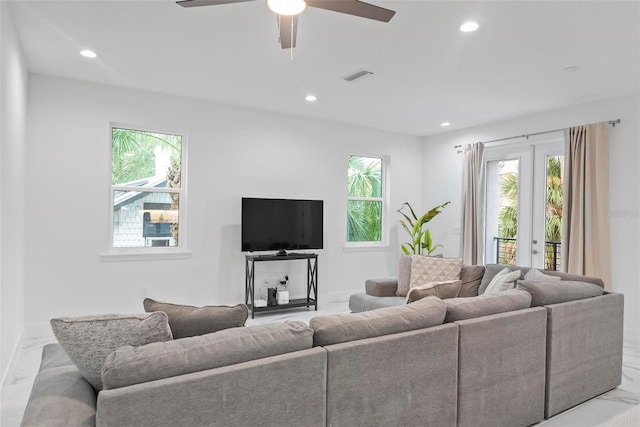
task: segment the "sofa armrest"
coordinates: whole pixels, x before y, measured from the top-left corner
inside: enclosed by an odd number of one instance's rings
[[[396,294],[398,283],[398,277],[391,277],[389,278],[385,278],[367,279],[365,283],[365,290],[366,294],[373,296],[382,297],[387,297],[396,296]]]

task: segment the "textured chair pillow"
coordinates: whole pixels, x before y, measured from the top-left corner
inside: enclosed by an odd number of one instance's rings
[[[55,318],[50,321],[54,335],[62,346],[69,357],[89,383],[98,391],[102,389],[101,370],[107,356],[121,346],[138,346],[161,341],[170,341],[172,337],[166,313],[161,312],[128,315],[112,314],[77,317],[67,317]]]
[[[167,303],[155,301],[147,297],[143,302],[144,309],[148,312],[162,311],[167,314],[169,321],[169,325],[173,334],[174,339],[196,336],[216,332],[228,328],[244,326],[248,316],[248,307],[243,304],[232,306],[207,306],[199,307]]]
[[[555,280],[545,281],[536,281],[518,280],[517,285],[517,289],[523,290],[531,294],[532,300],[532,306],[540,306],[565,302],[574,300],[578,300],[602,295],[604,291],[601,287],[595,284],[591,283],[575,281]]]
[[[460,279],[462,282],[459,297],[468,297],[477,296],[479,292],[479,287],[485,272],[485,267],[481,265],[463,265],[461,270]]]
[[[419,286],[433,282],[437,282],[453,280],[459,280],[463,261],[459,258],[453,258],[433,257],[418,255],[411,256],[411,268],[410,289]]]
[[[411,256],[407,255],[400,255],[399,261],[398,282],[396,293],[397,296],[406,296],[408,291],[410,287],[411,267]]]
[[[102,372],[102,377],[105,389],[112,389],[230,365],[311,348],[313,341],[313,331],[303,321],[289,321],[222,330],[214,333],[166,342],[155,343],[140,347],[121,347],[107,357]]]
[[[403,332],[443,324],[446,308],[442,300],[436,297],[427,297],[409,304],[393,307],[387,307],[359,313],[338,314],[318,316],[310,320],[310,325],[314,331],[313,338],[314,346],[321,346]]]
[[[513,289],[501,292],[485,294],[476,297],[448,299],[443,301],[447,307],[445,322],[450,322],[500,313],[518,310],[531,307],[531,295],[525,291]]]
[[[545,274],[539,270],[533,268],[527,272],[524,276],[524,281],[534,282],[545,281],[545,282],[557,280],[561,280],[562,277],[549,275]]]
[[[441,299],[456,298],[460,292],[462,281],[460,280],[454,280],[450,281],[434,282],[409,289],[406,299],[407,304],[429,296],[435,296]]]
[[[516,285],[516,280],[520,279],[522,271],[518,270],[511,272],[509,268],[506,267],[498,273],[491,281],[485,290],[484,294],[488,293],[501,292],[511,289],[514,289]]]

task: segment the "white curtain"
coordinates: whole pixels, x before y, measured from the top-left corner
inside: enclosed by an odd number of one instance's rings
[[[610,289],[609,216],[609,153],[608,134],[609,128],[607,123],[597,123],[566,129],[565,175],[563,187],[563,231],[561,253],[561,269],[566,272],[599,277],[605,282],[605,289]]]
[[[483,243],[484,239],[484,145],[481,141],[474,144],[467,144],[464,148],[464,156],[461,223],[460,233],[461,237],[461,258],[466,265],[480,265],[484,263]]]

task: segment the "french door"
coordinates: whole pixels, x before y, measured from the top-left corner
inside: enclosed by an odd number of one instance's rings
[[[517,265],[556,270],[560,269],[560,258],[562,215],[562,184],[564,161],[564,139],[560,134],[537,141],[530,141],[495,147],[486,147],[485,154],[486,185],[485,190],[485,262]]]

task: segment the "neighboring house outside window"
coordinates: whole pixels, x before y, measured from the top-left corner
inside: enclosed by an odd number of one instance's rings
[[[112,215],[110,248],[140,248],[138,252],[157,252],[162,247],[176,248],[184,247],[185,235],[180,233],[184,228],[184,195],[183,164],[185,143],[183,135],[176,133],[163,133],[129,128],[114,125],[111,129],[112,166],[111,171],[111,199]]]
[[[347,222],[346,233],[346,247],[382,246],[386,240],[384,223],[385,207],[385,181],[386,170],[385,159],[381,157],[369,156],[350,155],[348,162]]]

